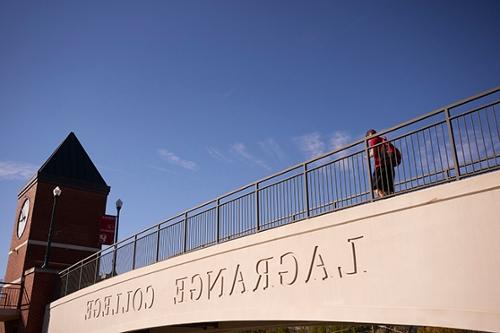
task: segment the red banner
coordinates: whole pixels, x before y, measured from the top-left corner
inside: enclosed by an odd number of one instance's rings
[[[110,245],[114,243],[114,237],[116,220],[116,216],[109,215],[105,215],[101,217],[99,240],[101,245]]]

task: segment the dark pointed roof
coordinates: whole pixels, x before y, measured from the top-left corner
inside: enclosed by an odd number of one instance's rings
[[[74,133],[72,131],[41,167],[37,173],[38,180],[43,180],[60,183],[62,185],[73,185],[94,190],[109,192],[109,187],[93,163]]]

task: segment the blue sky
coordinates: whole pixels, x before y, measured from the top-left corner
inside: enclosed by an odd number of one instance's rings
[[[500,84],[500,1],[38,1],[0,1],[0,271],[5,269],[14,222],[18,190],[70,132],[74,131],[111,188],[107,212],[113,215],[115,199],[123,199],[120,234],[122,238],[226,192],[359,138],[369,128],[386,128]]]

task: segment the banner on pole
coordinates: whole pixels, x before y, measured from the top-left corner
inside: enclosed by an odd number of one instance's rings
[[[116,221],[116,216],[110,215],[105,215],[101,217],[100,226],[100,230],[99,237],[100,245],[112,245],[114,241],[114,237]]]

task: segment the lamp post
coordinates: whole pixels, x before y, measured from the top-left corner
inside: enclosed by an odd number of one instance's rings
[[[113,260],[113,265],[112,276],[116,276],[117,274],[116,268],[117,252],[118,232],[120,211],[123,205],[122,199],[118,199],[116,202],[116,207],[117,213],[115,227],[114,239]]]
[[[58,186],[53,189],[53,204],[50,223],[49,226],[47,243],[46,250],[43,263],[42,268],[48,268],[48,266],[50,255],[51,246],[54,221],[56,206],[58,197],[60,196],[62,192],[60,188]]]
[[[116,244],[118,240],[119,221],[120,211],[123,205],[123,203],[121,199],[118,199],[116,202],[116,206],[117,214],[115,227],[114,242]]]

